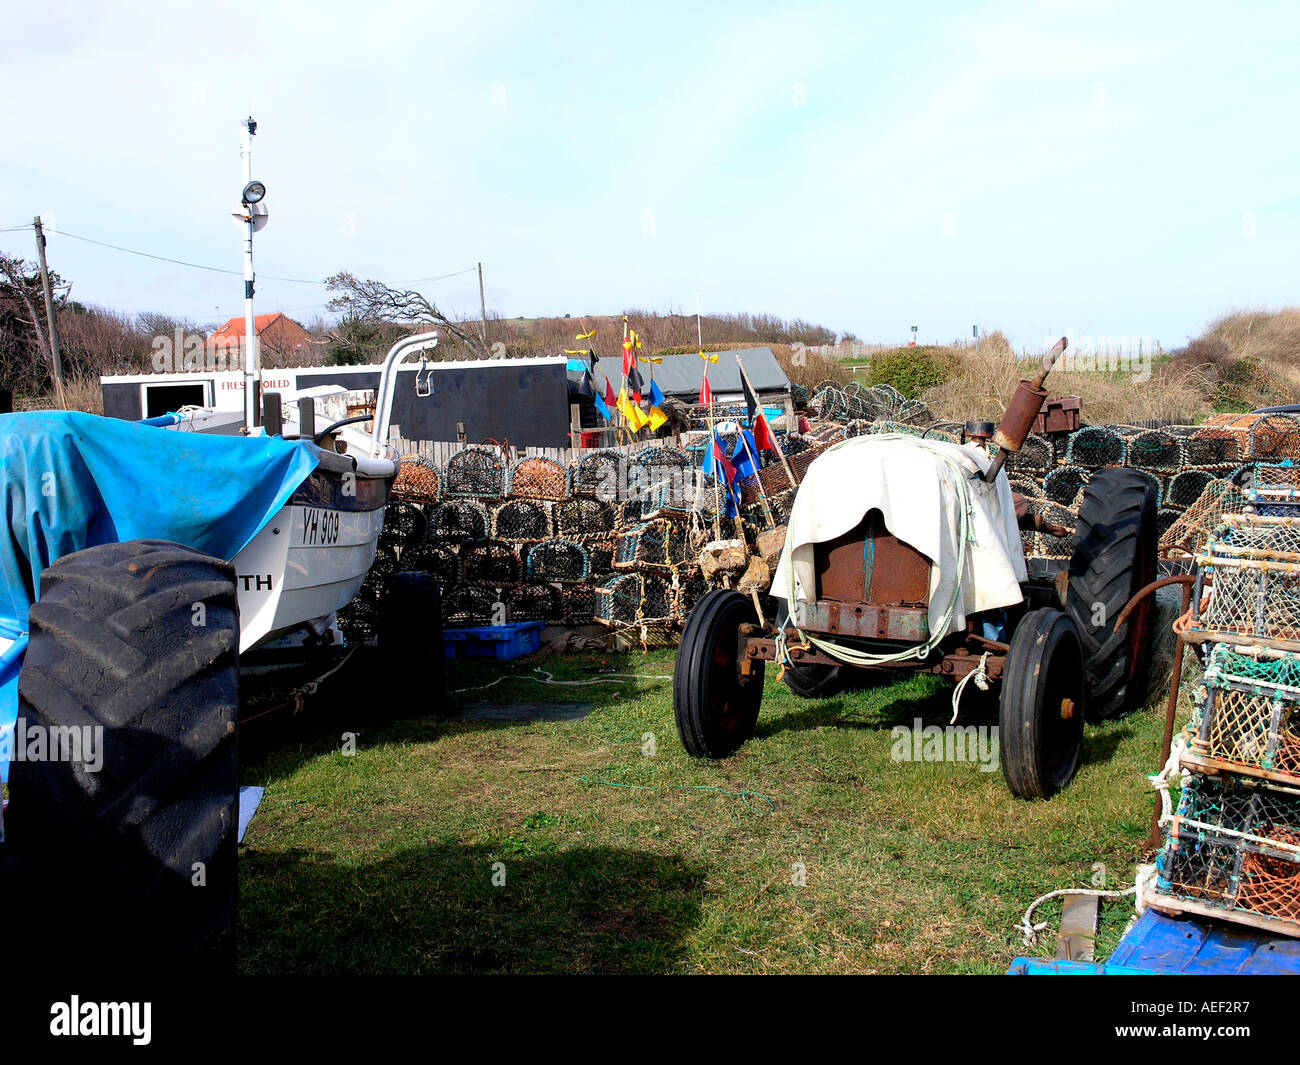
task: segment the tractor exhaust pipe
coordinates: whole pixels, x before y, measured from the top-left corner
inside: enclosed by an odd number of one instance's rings
[[[1067,337],[1061,337],[1055,345],[1041,357],[1040,371],[1032,381],[1021,380],[992,439],[999,449],[982,478],[989,483],[994,482],[1009,454],[1021,449],[1047,396],[1043,384],[1058,358],[1068,347]]]

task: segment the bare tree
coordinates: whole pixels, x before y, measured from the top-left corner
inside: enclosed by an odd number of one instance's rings
[[[4,347],[16,357],[17,365],[7,365],[0,369],[2,376],[13,383],[23,379],[40,390],[53,376],[53,363],[49,340],[43,321],[44,301],[38,269],[21,259],[0,253],[0,311],[7,310],[12,322],[23,335],[14,337]],[[50,272],[51,290],[57,293],[56,309],[62,305],[69,286],[57,274]],[[43,364],[40,372],[36,372],[37,364]]]
[[[478,357],[487,358],[489,353],[480,336],[448,318],[434,303],[418,291],[396,289],[373,279],[360,280],[347,271],[342,271],[326,279],[327,290],[340,293],[329,300],[329,309],[343,314],[349,321],[375,324],[392,323],[415,325],[434,325],[446,330],[448,334]],[[331,339],[344,347],[349,343],[345,338],[331,332]]]

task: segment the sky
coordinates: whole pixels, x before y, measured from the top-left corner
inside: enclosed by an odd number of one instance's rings
[[[45,219],[50,263],[81,302],[212,323],[242,313],[242,278],[137,257],[77,240],[77,236],[238,273],[243,242],[230,217],[242,185],[239,120],[256,118],[252,171],[268,188],[269,225],[256,236],[257,312],[284,311],[303,321],[325,310],[324,277],[340,270],[418,288],[452,314],[478,314],[477,263],[482,261],[489,309],[505,316],[614,314],[633,307],[675,312],[751,312],[803,318],[872,342],[944,342],[997,328],[1030,349],[1048,337],[1148,337],[1174,349],[1226,310],[1295,305],[1300,234],[1300,5],[1082,2],[900,3],[417,3],[0,3],[0,64],[28,103],[7,119],[0,149],[0,229]],[[31,229],[0,233],[0,250],[32,258]]]

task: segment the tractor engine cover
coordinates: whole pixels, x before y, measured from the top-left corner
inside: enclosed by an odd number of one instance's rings
[[[1023,602],[1020,584],[1027,576],[1011,491],[1004,472],[990,485],[979,476],[989,465],[989,456],[976,446],[924,441],[900,433],[854,437],[820,455],[810,466],[794,501],[785,544],[770,593],[787,600],[792,622],[802,630],[918,644],[936,632],[940,637],[966,628],[966,616]]]

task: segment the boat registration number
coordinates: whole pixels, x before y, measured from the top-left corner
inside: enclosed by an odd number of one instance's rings
[[[303,522],[302,545],[332,545],[338,542],[340,530],[340,515],[337,511],[307,507],[303,509]]]

